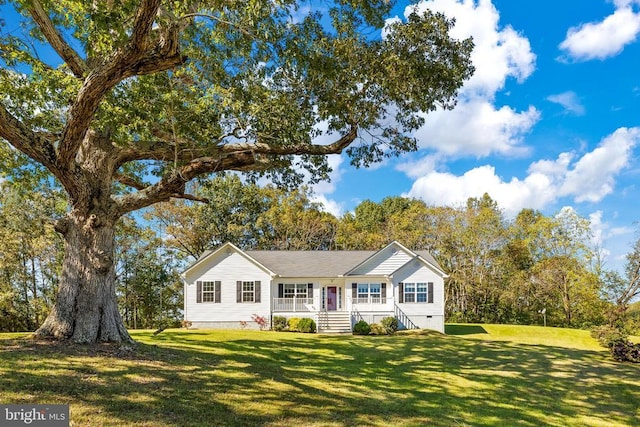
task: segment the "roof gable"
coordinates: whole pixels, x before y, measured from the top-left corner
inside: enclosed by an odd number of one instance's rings
[[[367,259],[348,272],[348,275],[389,275],[400,268],[416,256],[397,242],[393,242],[384,248],[374,253]]]
[[[408,249],[396,241],[394,241],[379,251],[375,253],[368,259],[348,272],[348,275],[391,275],[413,260],[417,260],[436,272],[443,277],[448,277],[444,271],[433,257],[428,251],[421,251],[415,252]]]
[[[214,250],[205,252],[200,258],[183,272],[183,277],[218,257],[227,255],[234,252],[242,256],[272,276],[309,278],[314,277],[328,278],[345,276],[366,275],[384,276],[392,274],[413,260],[419,260],[442,276],[448,277],[428,251],[413,252],[395,241],[378,251],[287,251],[257,250],[243,251],[231,243],[226,243]]]
[[[266,266],[251,257],[246,253],[231,243],[227,242],[214,250],[204,252],[197,261],[190,265],[182,274],[183,277],[198,269],[199,267],[204,265],[209,261],[222,256],[226,256],[232,253],[237,253],[266,272],[271,275],[275,275],[275,273]]]

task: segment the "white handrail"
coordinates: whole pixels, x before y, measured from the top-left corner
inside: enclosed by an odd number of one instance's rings
[[[311,311],[315,311],[314,302],[314,298],[273,298],[273,311],[295,312],[302,311],[307,312]]]
[[[374,297],[370,296],[364,297],[358,297],[354,298],[352,297],[348,297],[352,305],[356,305],[361,304],[359,305],[369,304],[376,305],[387,304],[391,301],[392,303],[394,299],[393,297],[388,297],[384,298],[380,297]]]

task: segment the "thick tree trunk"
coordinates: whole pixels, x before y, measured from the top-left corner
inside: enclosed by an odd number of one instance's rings
[[[100,218],[95,215],[83,216],[71,212],[59,226],[59,231],[65,236],[65,252],[62,275],[55,304],[46,320],[36,332],[36,336],[70,340],[80,343],[109,342],[133,342],[126,329],[119,313],[115,290],[114,243],[114,222]]]

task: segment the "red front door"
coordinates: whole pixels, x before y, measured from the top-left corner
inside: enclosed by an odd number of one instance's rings
[[[337,309],[337,287],[333,286],[329,286],[331,287],[327,287],[327,310],[330,311],[336,311]]]

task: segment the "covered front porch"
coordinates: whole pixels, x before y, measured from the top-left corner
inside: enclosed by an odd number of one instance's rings
[[[346,297],[347,293],[344,283],[334,279],[328,279],[313,283],[278,283],[274,293],[277,297],[272,298],[272,311],[275,313],[302,313],[330,311],[347,312],[351,310],[350,303]]]
[[[278,283],[274,293],[277,297],[272,298],[272,313],[298,313],[331,312],[336,311],[340,312],[375,311],[386,312],[393,311],[395,304],[392,292],[387,292],[387,284],[383,282],[371,283],[339,283],[336,279],[313,283],[296,284],[292,283]]]

